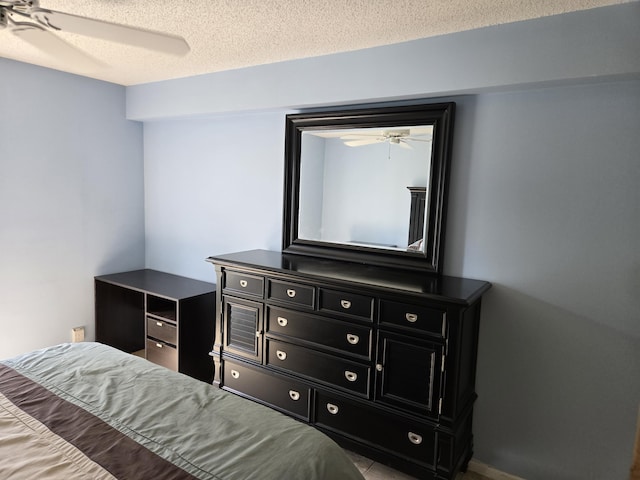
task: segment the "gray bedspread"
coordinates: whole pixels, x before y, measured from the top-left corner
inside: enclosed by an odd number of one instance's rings
[[[156,479],[269,480],[297,479],[312,480],[362,480],[362,476],[339,446],[321,432],[266,407],[98,343],[78,343],[58,345],[0,362],[0,478],[25,479],[81,478]]]

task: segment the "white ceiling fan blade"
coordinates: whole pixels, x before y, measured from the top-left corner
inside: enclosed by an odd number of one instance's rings
[[[175,55],[184,55],[190,51],[190,47],[182,37],[103,21],[45,9],[34,9],[31,13],[32,17],[44,25],[63,31],[144,48]]]
[[[381,142],[382,141],[386,138],[385,137],[380,135],[381,134],[348,134],[340,137],[341,139],[346,140],[355,140],[367,138],[379,138]]]
[[[351,140],[345,141],[344,144],[348,146],[353,147],[368,145],[382,142],[385,140],[380,140],[376,138],[371,138],[373,139]]]
[[[408,143],[403,140],[400,140],[398,143],[398,145],[402,148],[410,150],[413,150],[413,147]]]
[[[87,67],[104,67],[104,65],[96,59],[71,45],[53,33],[43,28],[36,25],[23,23],[16,23],[11,29],[12,33],[26,42],[47,54],[53,56],[62,61],[67,61]]]

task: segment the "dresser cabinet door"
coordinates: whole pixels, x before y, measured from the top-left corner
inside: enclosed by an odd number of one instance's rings
[[[225,351],[232,353],[257,362],[261,362],[262,358],[262,316],[263,308],[262,304],[245,300],[236,299],[231,297],[225,297],[223,301],[224,323],[225,323],[223,344]]]
[[[411,337],[383,331],[379,331],[376,371],[376,401],[403,408],[412,412],[433,417],[438,417],[443,363],[443,346]]]

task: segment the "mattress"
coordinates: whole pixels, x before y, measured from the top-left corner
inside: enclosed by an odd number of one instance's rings
[[[363,478],[346,454],[333,440],[311,427],[264,406],[99,343],[88,342],[57,345],[0,362],[0,479],[152,479],[272,480],[293,479],[318,480],[359,480]]]

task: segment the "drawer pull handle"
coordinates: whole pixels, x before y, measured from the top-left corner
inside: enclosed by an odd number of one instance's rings
[[[246,288],[248,284],[247,280],[240,280],[240,286],[244,288]]]
[[[277,318],[277,322],[280,326],[284,327],[288,324],[288,320],[284,317],[279,317]]]
[[[350,371],[345,371],[345,376],[347,380],[351,382],[355,382],[356,381],[358,376],[357,373]]]
[[[162,327],[163,325],[163,323],[159,321],[157,321],[156,324],[158,327]]]
[[[159,343],[156,343],[156,347],[159,348],[163,348],[163,345]]]
[[[411,313],[406,313],[405,317],[408,322],[415,323],[417,320],[419,315]]]
[[[279,350],[277,350],[276,353],[277,358],[282,361],[284,361],[285,360],[287,356],[286,352]]]
[[[291,399],[295,401],[299,400],[300,396],[300,393],[294,390],[289,390],[289,395]]]
[[[348,334],[346,335],[348,343],[355,345],[359,343],[359,336],[354,334]]]
[[[349,309],[351,306],[351,302],[347,300],[341,300],[340,302],[341,306],[345,309]]]
[[[383,369],[383,365],[381,364],[376,364],[376,370],[380,372],[382,372]]]
[[[287,295],[291,298],[294,298],[296,295],[296,290],[294,289],[287,289],[286,291]]]
[[[338,406],[335,405],[330,403],[327,403],[326,407],[330,414],[334,415],[338,413],[339,409]]]
[[[240,374],[237,370],[233,370],[233,368],[230,373],[231,373],[232,378],[237,379],[239,378]]]
[[[412,443],[415,445],[420,445],[422,442],[422,436],[418,434],[412,432],[408,432],[408,437],[411,443]]]

